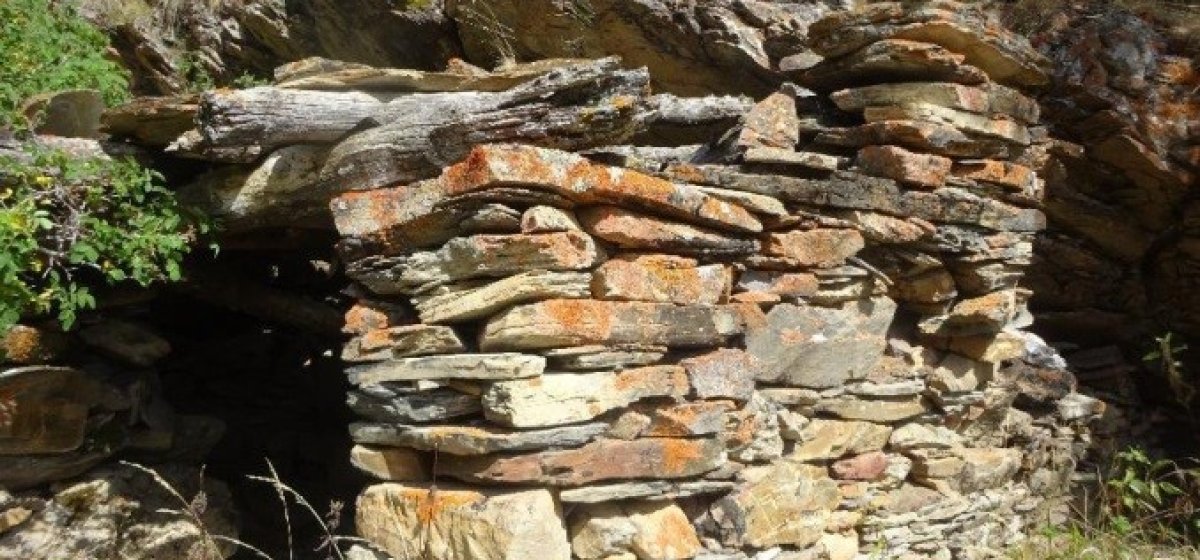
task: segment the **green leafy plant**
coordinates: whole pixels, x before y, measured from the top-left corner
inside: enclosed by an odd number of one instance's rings
[[[130,282],[143,286],[181,278],[180,264],[195,237],[208,231],[211,225],[201,216],[178,203],[172,192],[161,186],[161,176],[131,160],[77,159],[61,151],[30,146],[31,162],[0,157],[0,333],[25,315],[55,314],[65,329],[74,323],[79,311],[96,306],[90,285]]]
[[[1123,534],[1132,532],[1136,525],[1148,525],[1163,534],[1200,532],[1200,505],[1190,491],[1200,488],[1200,468],[1186,469],[1174,461],[1167,459],[1152,459],[1143,449],[1132,447],[1116,454],[1111,478],[1105,483],[1109,493],[1107,506],[1115,531]]]
[[[44,0],[0,0],[0,126],[22,124],[18,111],[22,102],[31,95],[42,92],[65,89],[88,88],[99,90],[107,103],[113,104],[128,98],[128,79],[123,67],[105,57],[108,46],[107,37],[77,15],[67,3]]]

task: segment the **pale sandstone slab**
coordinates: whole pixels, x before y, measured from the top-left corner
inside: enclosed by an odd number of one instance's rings
[[[629,441],[613,440],[599,440],[576,449],[517,455],[500,455],[473,457],[443,457],[438,466],[438,474],[480,484],[531,484],[559,487],[581,486],[595,482],[629,479],[676,479],[693,477],[715,469],[725,463],[723,443],[715,439],[648,438]]]
[[[406,325],[369,331],[348,341],[343,348],[342,359],[348,362],[361,362],[439,354],[463,353],[466,349],[456,333],[450,327],[427,325]]]
[[[892,428],[888,426],[864,421],[847,421],[820,419],[813,419],[799,431],[795,449],[787,458],[798,461],[811,461],[835,459],[845,456],[881,450],[888,443]]]
[[[784,461],[769,466],[748,468],[742,474],[743,482],[732,494],[717,501],[708,513],[723,544],[736,547],[768,548],[779,545],[802,547],[810,546],[820,539],[829,520],[840,499],[836,482],[829,478],[824,468]]]
[[[590,345],[646,344],[679,347],[718,345],[745,331],[744,319],[740,310],[732,306],[680,305],[638,302],[617,302],[593,300],[550,300],[516,307],[492,318],[485,326],[480,345],[484,351],[507,349],[542,349]]]
[[[380,546],[394,558],[423,558],[431,560],[456,560],[464,558],[495,560],[526,560],[533,558],[548,560],[570,560],[571,552],[561,513],[550,492],[542,489],[505,492],[416,487],[392,483],[370,486],[358,497],[356,512],[356,530],[359,535]]]
[[[812,230],[796,230],[769,234],[763,247],[764,254],[790,259],[800,266],[813,267],[827,267],[840,265],[848,258],[853,256],[865,246],[865,241],[858,231],[851,229],[816,229]]]
[[[741,206],[754,213],[772,217],[783,217],[789,214],[784,204],[773,197],[742,191],[708,187],[698,187],[704,192],[720,200]]]
[[[639,400],[652,397],[685,397],[688,391],[688,378],[680,366],[649,366],[615,372],[572,373],[552,373],[530,379],[493,383],[483,392],[482,402],[486,419],[499,425],[523,428],[554,426],[589,420],[614,409],[624,407]]]
[[[694,528],[685,514],[677,505],[669,502],[639,502],[619,504],[600,504],[584,506],[573,512],[570,530],[572,550],[580,560],[609,559],[614,555],[631,554],[639,560],[671,560],[692,558],[703,550]]]
[[[1003,141],[1026,147],[1031,143],[1031,137],[1027,128],[1015,120],[998,116],[986,116],[924,103],[914,103],[902,106],[882,106],[867,107],[863,112],[864,119],[868,122],[907,120],[923,120],[937,122],[952,126],[970,134]]]
[[[746,334],[746,350],[764,363],[764,369],[758,381],[816,388],[836,387],[850,380],[864,378],[881,358],[886,342],[884,336],[892,321],[896,306],[889,298],[883,297],[865,301],[846,304],[839,308],[830,308],[781,304],[774,307],[767,315],[766,324],[752,329]]]
[[[561,209],[549,206],[533,206],[525,211],[520,218],[520,228],[523,233],[540,233],[579,230],[580,226],[572,213]]]
[[[350,434],[356,442],[366,444],[410,448],[426,451],[436,451],[456,455],[483,455],[493,453],[535,450],[556,447],[572,447],[582,445],[594,439],[607,429],[609,425],[602,423],[594,423],[537,430],[512,430],[488,426],[461,426],[453,425],[431,426],[411,426],[388,424],[355,423],[351,425]]]
[[[764,164],[794,166],[823,171],[832,171],[837,170],[843,159],[836,156],[814,152],[800,151],[790,149],[763,147],[748,148],[743,155],[743,162],[753,164]]]
[[[987,84],[976,87],[940,82],[909,82],[903,83],[879,84],[842,90],[832,93],[829,98],[841,109],[847,111],[860,111],[868,107],[879,106],[895,106],[922,103],[986,115],[998,114],[1008,116],[1026,123],[1037,123],[1039,118],[1039,108],[1036,102],[1014,90],[997,84]]]
[[[475,278],[501,277],[519,274],[530,270],[567,271],[588,269],[599,263],[603,257],[592,238],[580,232],[560,232],[543,234],[516,234],[478,235],[451,239],[436,251],[419,252],[399,257],[368,257],[352,263],[347,267],[347,274],[378,294],[412,294],[453,282]]]
[[[688,255],[705,255],[724,256],[743,255],[756,252],[760,246],[757,240],[724,233],[686,223],[666,220],[612,206],[597,206],[579,210],[579,219],[585,231],[594,236],[625,249],[644,251],[658,251]]]
[[[351,383],[355,385],[368,385],[391,381],[409,381],[439,379],[470,379],[493,380],[516,379],[541,375],[545,368],[545,357],[512,353],[494,354],[469,354],[443,355],[397,359],[354,367],[348,370]]]
[[[723,265],[696,266],[694,261],[655,255],[642,255],[630,257],[618,257],[605,262],[594,272],[591,283],[593,297],[606,300],[669,302],[683,304],[719,304],[729,292],[731,281],[731,270]]]
[[[399,482],[426,482],[430,480],[431,472],[431,465],[425,454],[409,449],[366,446],[362,445],[355,445],[351,450],[350,456],[351,464],[359,470],[380,480]]]
[[[921,395],[913,395],[908,397],[875,398],[867,399],[849,396],[842,396],[823,400],[814,406],[814,410],[822,413],[831,414],[839,418],[847,420],[858,420],[882,423],[899,422],[923,414],[929,410],[930,406]]]
[[[585,298],[589,296],[591,275],[581,272],[554,272],[535,270],[518,274],[474,289],[434,296],[418,301],[415,306],[423,323],[457,323],[489,316],[514,305],[547,299]]]
[[[632,499],[665,500],[700,495],[724,493],[733,488],[734,482],[711,480],[681,481],[650,480],[646,481],[622,482],[604,485],[596,485],[565,489],[560,492],[559,499],[565,503],[598,503]]]
[[[662,346],[634,345],[606,346],[600,345],[593,345],[549,350],[544,353],[548,361],[548,368],[557,371],[592,371],[618,369],[633,366],[641,366],[655,364],[663,359],[668,349]]]

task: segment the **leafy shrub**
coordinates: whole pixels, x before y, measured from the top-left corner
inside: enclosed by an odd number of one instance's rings
[[[109,43],[105,35],[78,16],[70,7],[51,3],[47,0],[0,0],[0,126],[21,122],[16,112],[24,99],[33,94],[62,89],[89,88],[99,90],[107,103],[113,104],[128,98],[128,81],[126,73],[120,65],[105,58]]]
[[[195,235],[206,232],[210,225],[201,217],[179,204],[172,193],[160,185],[161,176],[131,160],[77,159],[61,151],[30,147],[32,162],[21,162],[11,158],[0,158],[0,334],[23,315],[54,313],[65,328],[71,327],[79,310],[94,307],[95,300],[87,284],[131,281],[145,287],[157,281],[180,279],[180,264]]]

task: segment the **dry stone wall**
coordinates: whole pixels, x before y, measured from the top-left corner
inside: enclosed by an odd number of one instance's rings
[[[1037,104],[1020,89],[1045,83],[1038,54],[1016,36],[981,27],[969,10],[880,4],[817,21],[809,29],[810,45],[826,59],[804,73],[809,90],[791,85],[757,102],[720,141],[703,147],[600,146],[578,153],[521,144],[480,144],[432,179],[339,196],[331,204],[349,276],[359,284],[360,303],[348,314],[351,407],[362,419],[352,426],[355,465],[387,482],[365,489],[356,511],[360,533],[395,557],[484,558],[630,558],[849,558],[876,551],[887,557],[974,557],[1016,539],[1068,485],[1074,463],[1088,444],[1087,423],[1104,405],[1074,392],[1074,380],[1054,351],[1023,330],[1031,321],[1020,280],[1031,259],[1033,236],[1044,227],[1041,182],[1032,167],[1045,148]]]

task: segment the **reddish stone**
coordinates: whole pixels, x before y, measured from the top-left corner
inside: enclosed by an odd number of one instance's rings
[[[768,256],[782,257],[792,260],[796,266],[828,267],[837,266],[845,262],[847,258],[854,255],[865,246],[865,241],[858,231],[850,229],[817,229],[813,230],[798,230],[769,234],[762,250]]]
[[[759,251],[759,242],[754,239],[723,234],[716,231],[679,222],[670,221],[612,206],[600,206],[583,209],[579,213],[579,219],[586,232],[625,249],[672,252],[699,255],[742,255]]]
[[[1021,165],[1003,161],[984,159],[955,162],[952,173],[956,176],[986,183],[998,185],[1019,192],[1029,192],[1036,188],[1037,180],[1036,173],[1031,169]]]
[[[889,178],[908,185],[929,188],[936,188],[943,185],[952,167],[952,161],[948,158],[935,155],[914,153],[896,146],[867,146],[859,150],[857,164],[862,171],[867,174]]]
[[[599,440],[579,448],[520,455],[448,456],[440,458],[437,470],[438,476],[448,476],[472,483],[537,485],[561,487],[582,485],[607,480],[646,479],[672,479],[693,477],[717,468],[724,463],[724,445],[716,439],[690,439],[651,438],[628,441],[616,440]]]
[[[614,258],[603,264],[594,274],[591,287],[593,296],[600,299],[664,302],[671,302],[683,304],[714,304],[720,302],[730,290],[731,276],[729,269],[723,265],[710,265],[697,267],[694,260],[660,255],[640,255]]]
[[[885,472],[888,465],[887,457],[883,452],[875,451],[836,461],[831,467],[834,478],[845,480],[859,480],[870,481],[879,479]]]

